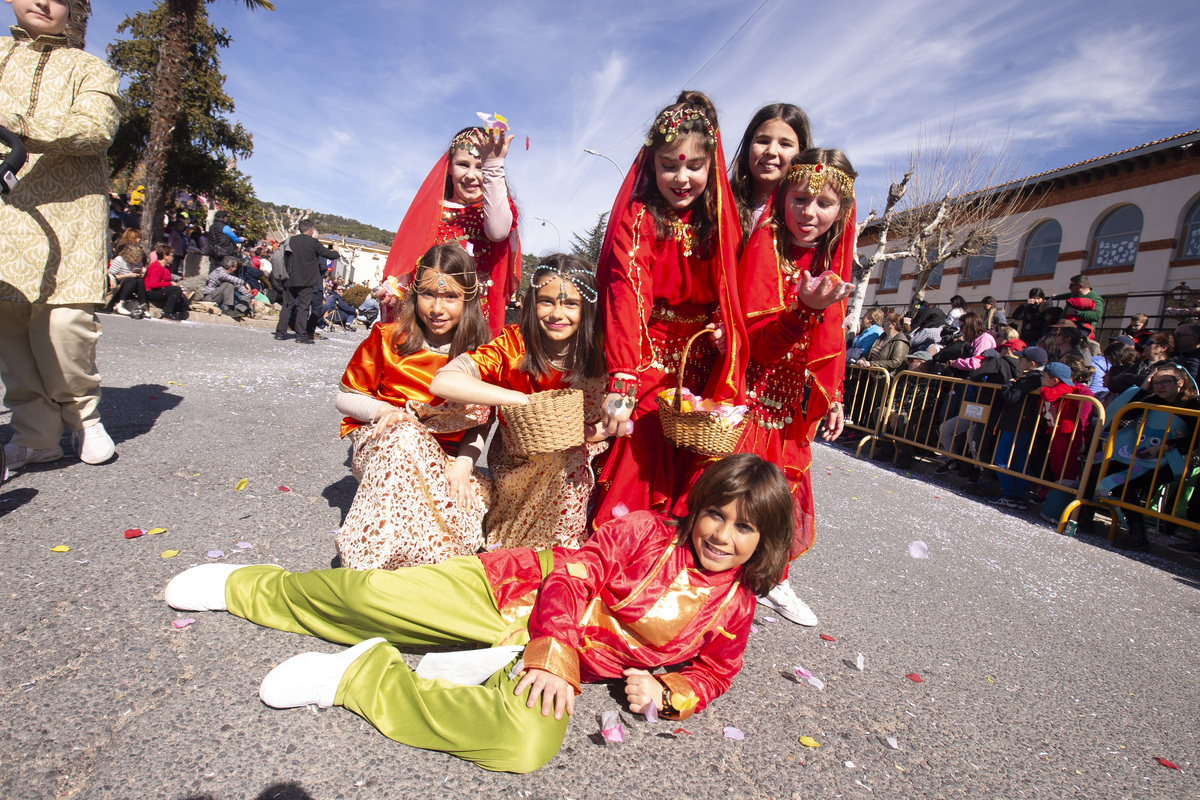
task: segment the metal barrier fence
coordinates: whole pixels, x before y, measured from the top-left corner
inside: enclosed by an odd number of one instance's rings
[[[865,367],[850,363],[847,367],[846,377],[843,387],[843,402],[846,421],[845,427],[863,434],[867,437],[872,437],[876,434],[878,425],[876,411],[890,395],[891,383],[891,374],[886,368],[870,366]],[[864,437],[863,442],[870,441]]]
[[[1067,394],[1044,410],[1040,393],[1035,389],[1012,404],[1002,402],[1004,385],[968,381],[960,378],[904,371],[891,378],[886,401],[869,410],[859,403],[852,428],[865,434],[856,451],[858,456],[869,443],[872,457],[879,442],[892,442],[898,457],[902,449],[920,449],[1053,490],[1060,490],[1073,498],[1058,520],[1060,532],[1072,510],[1076,509],[1087,488],[1097,447],[1104,429],[1105,407],[1089,395]],[[851,367],[864,372],[878,368]]]
[[[1200,410],[1158,404],[1130,403],[1117,410],[1104,443],[1103,458],[1094,473],[1099,490],[1094,501],[1092,487],[1084,483],[1080,495],[1065,508],[1059,530],[1080,506],[1100,507],[1110,514],[1109,539],[1114,539],[1118,528],[1118,511],[1139,514],[1200,531],[1200,521],[1189,519],[1188,510],[1200,471],[1194,459],[1200,455]],[[1138,497],[1145,489],[1145,500]]]

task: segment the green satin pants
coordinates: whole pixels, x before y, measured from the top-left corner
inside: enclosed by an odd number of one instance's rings
[[[294,574],[270,565],[241,568],[231,574],[225,587],[229,612],[265,626],[315,636],[335,643],[351,645],[372,637],[385,637],[392,645],[417,646],[521,644],[528,641],[527,617],[508,624],[497,609],[479,558],[462,556],[445,562],[391,571],[335,569]],[[379,644],[357,659],[344,673],[334,702],[360,715],[391,739],[419,748],[447,752],[492,771],[531,772],[546,764],[560,749],[569,720],[542,716],[540,708],[526,708],[527,695],[513,694],[519,677],[509,678],[510,666],[497,671],[481,686],[460,686],[441,679],[425,680],[410,670],[395,647]],[[549,551],[539,554],[544,575],[552,564]]]

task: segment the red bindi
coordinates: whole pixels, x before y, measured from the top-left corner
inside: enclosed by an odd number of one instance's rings
[[[680,154],[679,155],[679,160],[682,161],[686,160],[686,155],[682,153]]]

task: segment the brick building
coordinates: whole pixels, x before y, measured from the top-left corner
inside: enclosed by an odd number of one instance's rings
[[[1200,146],[1200,129],[1026,178],[1021,184],[1033,184],[1026,210],[1008,218],[998,245],[985,255],[949,261],[930,277],[925,302],[947,306],[952,295],[961,295],[971,304],[990,294],[1008,311],[1025,299],[1031,287],[1043,288],[1047,296],[1067,291],[1068,278],[1076,274],[1087,274],[1093,288],[1106,298],[1105,331],[1121,327],[1132,313],[1146,313],[1157,323],[1166,307],[1200,304]],[[881,306],[903,309],[908,307],[915,279],[913,261],[881,263],[871,278],[864,307]],[[859,251],[869,255],[876,247],[869,228],[859,240]]]

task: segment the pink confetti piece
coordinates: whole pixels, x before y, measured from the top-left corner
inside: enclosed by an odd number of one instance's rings
[[[795,666],[794,669],[796,674],[798,678],[807,678],[812,677],[812,673],[804,667],[800,666]]]
[[[919,675],[915,673],[910,673],[905,676],[915,683],[924,683],[923,678]]]
[[[249,549],[253,547],[252,543],[244,542],[236,542],[236,547],[240,549]]]
[[[624,743],[624,735],[623,728],[620,723],[620,717],[618,712],[614,710],[604,711],[601,717],[601,732],[606,741],[618,743]]]
[[[777,619],[773,617],[763,617],[763,621],[766,623],[773,623],[777,622]]]
[[[920,540],[917,540],[910,543],[908,547],[909,556],[915,559],[929,559],[927,543]]]
[[[124,539],[131,539],[140,537],[145,534],[145,530],[141,529],[128,529],[124,531]]]
[[[723,731],[725,738],[731,739],[737,741],[745,741],[745,734],[736,727],[725,727]]]
[[[647,721],[653,723],[658,722],[659,718],[658,711],[653,702],[650,702],[644,712]]]
[[[216,559],[220,559],[225,557],[225,553],[221,550],[211,550],[206,553],[208,558]]]
[[[629,514],[629,509],[623,502],[619,502],[612,510],[612,514],[615,519],[621,518]]]
[[[752,624],[750,626],[750,634],[754,634],[758,633],[759,629],[758,627]]]
[[[191,618],[187,618],[183,619],[173,620],[173,627],[177,629],[181,629],[186,627],[196,622],[196,620]]]

